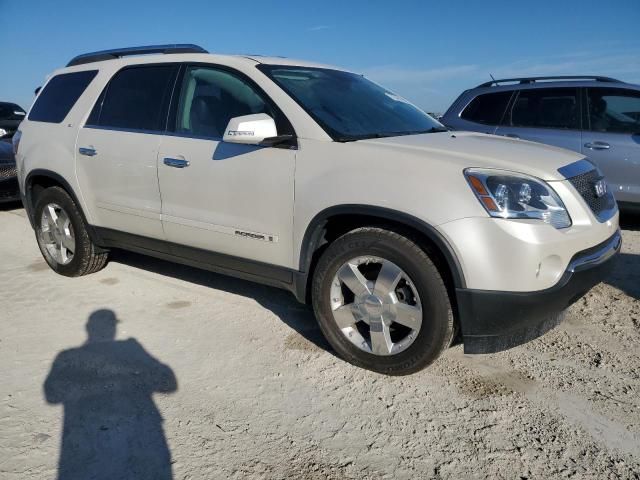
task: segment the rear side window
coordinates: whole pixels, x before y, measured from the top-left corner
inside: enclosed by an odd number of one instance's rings
[[[512,126],[520,127],[567,129],[580,129],[577,88],[547,88],[520,91],[510,113],[510,117],[507,123]]]
[[[490,125],[498,125],[501,121],[507,107],[509,101],[512,95],[512,91],[505,91],[479,95],[467,106],[461,114],[461,118],[473,122]]]
[[[87,126],[95,126],[131,130],[164,131],[168,105],[177,69],[174,65],[158,65],[126,68],[118,72],[111,80],[99,98],[87,121]]]
[[[61,123],[79,98],[99,71],[95,70],[56,75],[48,82],[37,98],[29,114],[29,120],[34,121],[53,123]]]

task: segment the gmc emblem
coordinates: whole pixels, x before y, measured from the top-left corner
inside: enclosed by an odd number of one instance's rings
[[[598,180],[593,184],[596,197],[599,198],[604,196],[607,192],[607,186],[605,180],[602,178]]]

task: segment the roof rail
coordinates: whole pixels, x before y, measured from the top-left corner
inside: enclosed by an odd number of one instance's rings
[[[165,45],[157,45],[133,47],[124,48],[99,51],[79,55],[70,60],[66,67],[119,58],[126,56],[152,54],[189,53],[210,53],[198,45],[190,44],[167,44]]]
[[[476,88],[496,86],[501,83],[514,82],[518,82],[521,84],[527,84],[534,83],[538,81],[555,80],[593,80],[601,82],[617,82],[622,83],[621,81],[610,77],[598,76],[581,75],[579,76],[552,76],[530,77],[511,78],[494,80],[478,85]]]

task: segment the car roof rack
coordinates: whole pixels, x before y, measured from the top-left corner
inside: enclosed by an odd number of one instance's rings
[[[210,53],[199,45],[189,44],[167,44],[165,45],[157,45],[133,47],[100,51],[82,54],[75,57],[66,65],[68,67],[129,56],[135,55],[158,54],[187,53]]]
[[[494,80],[478,85],[476,88],[496,86],[502,83],[513,82],[517,82],[520,84],[527,84],[536,83],[537,81],[560,80],[594,80],[600,82],[615,82],[622,83],[621,81],[610,77],[598,76],[581,75],[579,76],[552,76],[530,77],[511,78]]]

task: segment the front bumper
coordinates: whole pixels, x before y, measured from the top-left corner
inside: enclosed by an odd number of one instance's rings
[[[615,258],[621,247],[621,237],[619,229],[615,234],[604,242],[574,255],[565,272],[557,284],[545,290],[530,292],[511,292],[468,289],[457,289],[457,300],[465,353],[492,353],[508,349],[527,342],[540,336],[557,325],[561,319],[560,313],[583,296],[594,286],[602,281],[613,268]]]

